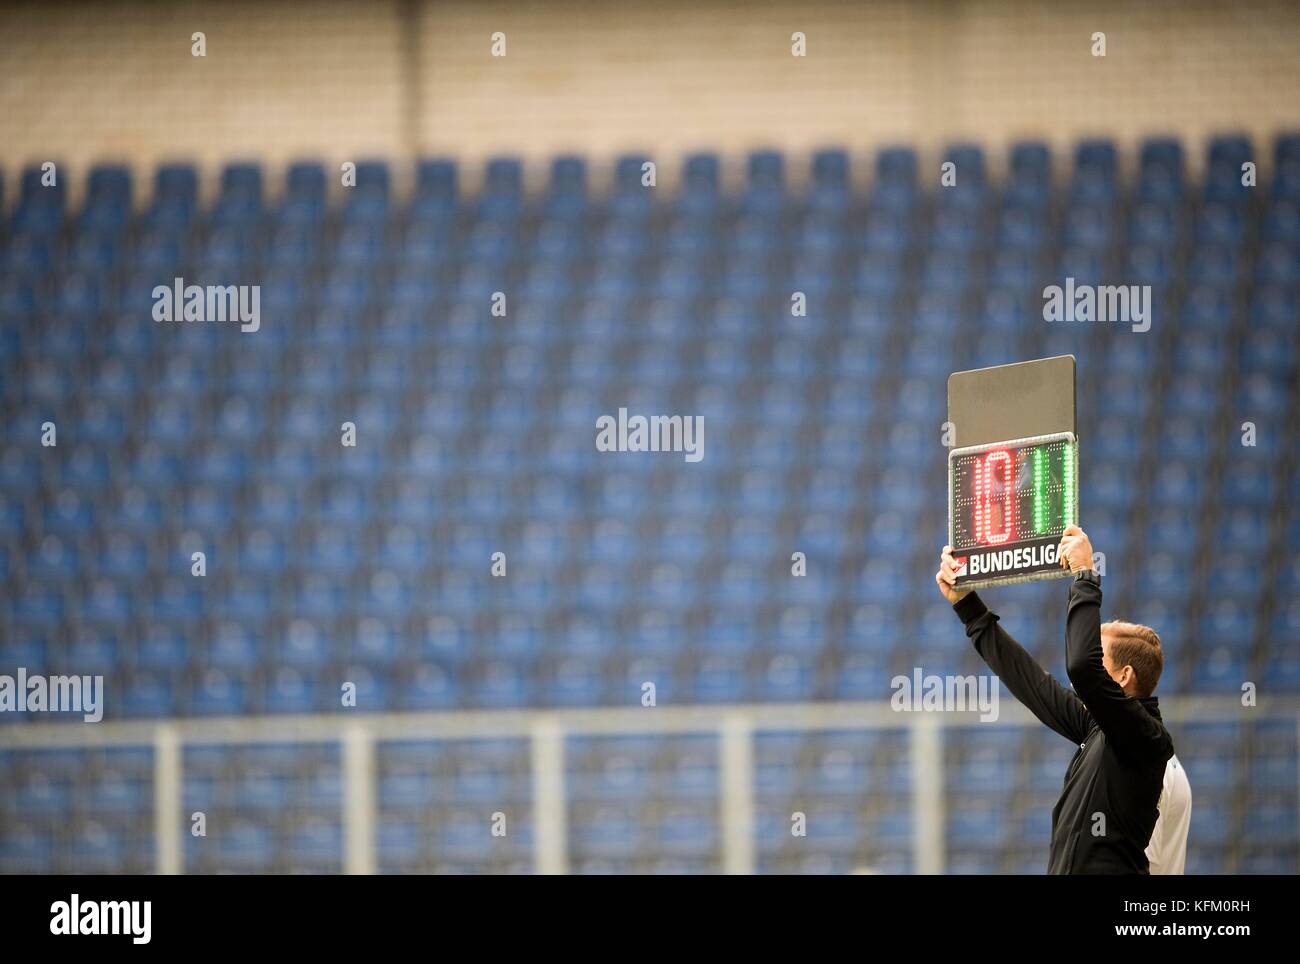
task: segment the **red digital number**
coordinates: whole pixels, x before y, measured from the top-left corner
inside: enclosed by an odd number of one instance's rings
[[[1014,536],[1015,460],[1007,449],[992,450],[983,460],[977,460],[975,464],[975,480],[974,531],[977,542],[993,545],[1002,544]],[[1001,516],[997,523],[998,529],[994,532],[994,474],[1001,467],[1003,487],[1000,503]]]

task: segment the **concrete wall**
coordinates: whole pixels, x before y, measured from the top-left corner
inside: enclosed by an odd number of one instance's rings
[[[1066,148],[1080,137],[1103,132],[1128,146],[1153,133],[1178,133],[1196,150],[1208,134],[1243,129],[1264,145],[1279,129],[1300,128],[1300,6],[1281,0],[1117,3],[1025,0],[797,2],[726,0],[631,2],[492,0],[406,0],[190,3],[119,0],[115,2],[27,3],[0,6],[0,163],[11,176],[25,163],[51,159],[68,164],[75,178],[96,160],[116,158],[151,167],[161,160],[187,158],[211,168],[233,157],[257,157],[275,166],[304,155],[340,161],[379,155],[397,161],[417,153],[451,153],[471,163],[498,151],[539,158],[574,149],[599,159],[638,149],[661,159],[661,182],[670,182],[681,153],[703,147],[737,155],[759,145],[800,152],[831,143],[865,153],[889,141],[906,141],[934,151],[953,139],[974,139],[994,148],[1017,137],[1038,135]],[[791,34],[806,34],[807,57],[791,56]],[[206,33],[207,56],[191,56],[193,32]],[[505,33],[506,57],[491,56],[492,34]],[[1107,56],[1091,55],[1095,31],[1106,33]]]

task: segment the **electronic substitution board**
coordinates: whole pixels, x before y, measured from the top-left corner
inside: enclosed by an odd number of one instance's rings
[[[949,493],[949,543],[958,566],[957,588],[967,589],[1068,576],[1057,560],[1057,548],[1065,528],[1078,523],[1078,457],[1075,397],[1075,357],[1056,357],[951,374],[948,383],[948,419],[956,436],[948,457]]]

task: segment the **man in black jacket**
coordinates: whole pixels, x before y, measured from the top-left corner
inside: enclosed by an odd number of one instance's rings
[[[1073,690],[1064,687],[998,625],[998,619],[973,592],[955,590],[955,569],[950,547],[945,546],[936,580],[944,596],[952,603],[977,651],[1012,694],[1041,721],[1078,746],[1068,769],[1061,795],[1054,809],[1048,874],[1148,874],[1149,866],[1145,851],[1158,815],[1157,809],[1166,763],[1175,750],[1162,722],[1154,692],[1164,662],[1158,635],[1148,627],[1118,622],[1100,624],[1101,578],[1092,568],[1093,552],[1087,536],[1077,525],[1065,530],[1057,555],[1072,571],[1066,622],[1067,671]]]

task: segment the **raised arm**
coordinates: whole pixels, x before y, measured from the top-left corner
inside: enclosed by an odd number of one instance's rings
[[[1078,697],[1105,733],[1109,744],[1122,753],[1167,759],[1172,751],[1171,741],[1163,726],[1133,697],[1128,695],[1106,669],[1101,634],[1100,608],[1102,597],[1101,582],[1086,578],[1073,581],[1069,593],[1066,632],[1067,654],[1067,673]],[[1061,546],[1061,561],[1075,572],[1092,569],[1092,548],[1086,534],[1075,525],[1066,530]]]
[[[1029,709],[1040,721],[1075,744],[1084,743],[1091,724],[1088,710],[1077,696],[1061,684],[1000,626],[997,615],[990,612],[975,592],[961,592],[953,588],[954,573],[950,547],[945,546],[940,571],[935,575],[941,591],[952,604],[977,652],[1018,701]]]

